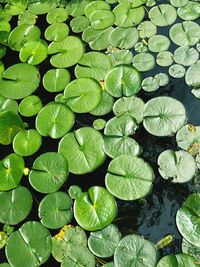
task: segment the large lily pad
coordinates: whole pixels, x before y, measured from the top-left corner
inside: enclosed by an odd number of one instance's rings
[[[111,223],[116,216],[117,212],[117,207],[115,199],[105,188],[97,186],[92,186],[88,191],[88,193],[83,193],[80,197],[75,200],[74,207],[74,215],[77,222],[83,229],[90,231],[94,231],[102,229]]]
[[[149,13],[149,17],[152,23],[153,23],[158,26],[166,26],[170,25],[174,23],[177,17],[176,9],[172,6],[168,4],[162,4],[157,6],[156,6],[151,9]]]
[[[196,266],[194,257],[191,256],[187,254],[181,253],[173,255],[168,255],[162,258],[161,259],[158,263],[157,267],[188,267],[186,266],[194,267]]]
[[[103,150],[103,139],[101,134],[97,131],[92,128],[88,127],[83,127],[73,132],[69,133],[62,138],[59,144],[58,152],[66,158],[68,162],[69,166],[69,171],[76,174],[82,174],[91,172],[101,165],[105,159],[105,154]]]

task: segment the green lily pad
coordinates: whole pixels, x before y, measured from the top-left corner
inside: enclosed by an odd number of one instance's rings
[[[108,56],[102,53],[98,52],[87,52],[89,53],[84,54],[80,61],[78,63],[75,69],[75,74],[77,78],[92,78],[98,80],[96,81],[104,80],[107,73],[110,69],[111,69],[112,65],[111,61]]]
[[[168,4],[162,4],[157,6],[156,6],[152,8],[149,12],[149,18],[153,24],[154,24],[157,26],[167,26],[172,24],[176,21],[177,15],[176,9],[172,6]]]
[[[39,15],[48,13],[49,12],[57,7],[57,2],[51,1],[40,1],[36,2],[32,1],[30,4],[29,2],[28,9],[31,13]]]
[[[40,29],[36,26],[27,24],[23,24],[13,29],[9,36],[8,40],[8,44],[11,49],[16,51],[20,51],[20,50],[24,45],[25,43],[29,41],[38,40],[40,37],[41,33]]]
[[[43,77],[43,85],[46,90],[50,92],[59,92],[65,89],[65,88],[70,81],[71,77],[71,76],[68,70],[64,69],[50,69],[52,70],[48,70]]]
[[[193,245],[200,247],[200,241],[198,237],[199,235],[199,228],[200,224],[199,220],[200,216],[200,209],[199,211],[200,204],[199,206],[200,200],[200,194],[198,193],[192,193],[194,194],[190,194],[181,207],[178,211],[176,217],[176,221],[178,229],[183,237],[189,242]]]
[[[181,7],[186,5],[188,1],[189,0],[170,0],[170,4],[174,6],[175,7]]]
[[[80,0],[82,1],[78,0],[79,1],[75,0],[70,0],[66,2],[68,3],[66,4],[65,4],[69,15],[73,16],[74,17],[81,16],[79,15],[84,15],[84,11],[86,7],[91,1],[92,0]]]
[[[169,136],[173,135],[185,124],[187,117],[185,108],[181,102],[177,100],[170,97],[162,96],[164,97],[157,97],[150,100],[145,104],[144,111],[144,119],[143,124],[146,130],[153,135],[158,136]]]
[[[55,192],[50,194],[49,194],[43,198],[39,205],[38,213],[41,223],[46,227],[52,229],[57,229],[62,227],[70,222],[72,218],[72,211],[71,207],[72,205],[72,201],[70,197],[66,193],[62,192]]]
[[[200,99],[200,89],[199,88],[195,88],[193,89],[192,89],[191,93],[198,99]]]
[[[88,240],[88,244],[89,248],[92,252],[95,255],[102,258],[107,258],[113,256],[114,254],[115,249],[119,242],[122,237],[120,232],[118,228],[113,224],[111,224],[99,231],[91,232],[89,237]]]
[[[102,90],[102,97],[100,102],[97,106],[96,108],[95,108],[91,111],[89,112],[93,115],[98,116],[102,116],[111,112],[113,104],[114,104],[114,100],[112,96],[108,94],[105,90]]]
[[[4,224],[15,225],[19,223],[25,219],[27,217],[31,210],[32,206],[32,196],[30,192],[26,187],[20,186],[16,188],[5,192],[0,192],[0,222]]]
[[[133,96],[129,97],[123,97],[117,100],[113,106],[113,111],[115,115],[115,116],[120,117],[123,115],[128,115],[135,119],[138,124],[142,122],[143,118],[143,112],[144,104],[143,100],[137,97]]]
[[[133,58],[132,63],[135,68],[139,71],[143,72],[148,71],[153,69],[155,65],[155,59],[153,55],[149,53],[140,53],[136,55]]]
[[[139,35],[137,30],[135,27],[129,28],[123,28],[118,27],[114,28],[109,37],[110,44],[114,47],[118,47],[122,49],[128,49],[133,47],[137,42],[139,38]]]
[[[46,17],[46,19],[49,24],[58,23],[65,22],[67,20],[68,16],[68,14],[67,9],[61,8],[56,8],[54,9],[49,11]]]
[[[101,265],[104,267],[114,267],[114,262],[108,262],[108,263]]]
[[[82,194],[82,190],[79,186],[75,185],[74,185],[70,186],[70,187],[68,191],[69,195],[72,199],[76,199],[78,197]]]
[[[116,50],[114,51],[110,51],[112,52],[108,53],[109,58],[110,58],[113,65],[114,66],[124,64],[130,64],[132,62],[133,56],[131,52],[132,51],[126,50]]]
[[[27,10],[23,11],[25,12],[19,14],[18,19],[18,26],[22,25],[23,24],[33,25],[36,24],[37,18],[38,17],[34,14],[33,14]]]
[[[38,222],[34,221],[29,221],[22,225],[22,227],[17,230],[10,235],[6,247],[6,256],[11,266],[21,267],[22,266],[37,267],[41,265],[48,260],[49,256],[50,258],[52,244],[51,237],[49,232],[43,225]],[[17,248],[17,254],[16,251],[16,246]]]
[[[115,97],[130,96],[134,95],[140,90],[141,86],[141,76],[139,72],[133,67],[129,65],[120,65],[115,67],[109,71],[105,78],[105,83],[106,91],[111,95]]]
[[[18,186],[23,175],[24,165],[24,161],[22,157],[13,153],[11,154],[10,154],[0,161],[0,190],[3,191],[9,190],[17,187]]]
[[[28,156],[32,155],[38,151],[42,143],[42,139],[38,132],[36,130],[33,129],[21,131],[14,137],[13,144],[13,149],[15,153],[21,156]]]
[[[78,37],[72,36],[67,36],[64,40],[55,42],[55,41],[50,44],[48,53],[53,55],[50,60],[50,62],[54,67],[59,68],[66,68],[75,65],[80,60],[84,53],[84,47],[82,42]]]
[[[148,43],[148,47],[150,51],[158,53],[159,52],[168,50],[169,46],[170,46],[170,42],[169,38],[163,35],[156,35],[150,38]]]
[[[105,154],[103,150],[103,140],[102,136],[99,132],[94,129],[90,127],[83,127],[79,129],[64,136],[59,143],[58,152],[66,158],[68,162],[69,167],[69,171],[75,174],[82,174],[91,172],[101,165],[102,165],[105,159]]]
[[[154,244],[150,241],[144,239],[141,235],[132,234],[126,236],[122,238],[117,247],[115,251],[114,258],[115,265],[119,267],[128,267],[132,265],[133,266],[141,267],[146,266],[156,267],[157,259],[157,251]]]
[[[172,65],[174,60],[174,57],[172,53],[168,51],[163,51],[157,54],[156,62],[159,66],[166,67]]]
[[[65,105],[60,103],[54,102],[52,102],[42,108],[38,114],[36,118],[36,128],[40,135],[45,136],[49,136],[54,139],[60,138],[70,131],[73,126],[74,122],[74,113]]]
[[[0,144],[7,145],[11,144],[16,134],[20,131],[24,129],[24,125],[22,120],[21,120],[20,116],[11,111],[2,111],[0,114]]]
[[[184,46],[176,49],[174,53],[174,61],[178,64],[180,64],[184,66],[189,66],[196,63],[198,61],[199,57],[199,52],[194,48],[184,47]]]
[[[185,6],[183,6],[179,8],[178,7],[177,13],[180,18],[184,20],[192,21],[193,20],[197,20],[200,16],[200,4],[198,2],[188,1]]]
[[[95,80],[90,78],[81,78],[79,79],[73,80],[73,81],[69,83],[65,89],[64,94],[65,100],[66,98],[66,103],[70,108],[73,111],[77,113],[84,113],[89,112],[95,108],[100,103],[102,95],[101,88],[100,84]]]
[[[191,256],[183,253],[179,253],[179,254],[172,255],[168,255],[162,258],[161,259],[158,263],[157,267],[185,267],[187,266],[194,267],[196,266],[195,261],[195,259]]]
[[[103,130],[105,128],[106,122],[104,119],[96,119],[93,123],[93,128],[97,130]]]
[[[122,115],[121,117],[115,117],[109,120],[106,124],[104,131],[104,150],[107,155],[112,158],[119,157],[117,156],[124,155],[130,155],[137,156],[141,153],[141,149],[138,143],[131,137],[135,132],[138,126],[137,125],[135,121],[135,119],[130,116],[126,115]]]
[[[143,159],[139,158],[129,155],[121,155],[111,161],[108,167],[108,172],[105,179],[106,188],[116,197],[123,200],[134,200],[142,198],[146,196],[151,191],[154,178],[154,174],[152,169],[149,164],[144,161]]]
[[[134,45],[134,50],[139,53],[143,53],[144,51],[144,53],[148,51],[148,49],[147,45],[143,44],[145,43],[141,41],[141,42],[136,43],[135,47]]]
[[[83,16],[78,16],[74,18],[70,21],[70,26],[71,28],[74,33],[78,33],[82,32],[87,28],[89,27],[90,23],[89,19],[87,17]]]
[[[200,38],[200,27],[197,23],[189,21],[183,21],[185,22],[175,24],[171,27],[170,32],[169,32],[171,40],[177,45],[180,46],[192,46],[198,43],[198,42]]]
[[[1,262],[0,267],[9,267],[11,266],[7,263],[2,263]]]
[[[115,16],[115,25],[119,27],[127,28],[138,25],[143,19],[145,14],[144,7],[142,6],[135,8],[132,7],[131,3],[121,3],[114,8],[113,12]]]
[[[137,28],[137,29],[139,33],[140,38],[150,38],[154,36],[155,34],[156,36],[157,30],[156,24],[155,26],[151,21],[145,21],[141,23],[140,23]]]
[[[108,28],[114,24],[115,20],[115,16],[112,11],[106,10],[100,10],[92,13],[89,19],[90,19],[90,21],[92,28],[98,30],[102,30]]]
[[[101,11],[102,9],[102,11],[106,10],[110,10],[110,5],[104,1],[93,1],[86,6],[84,11],[86,16],[89,18],[90,18],[93,13],[97,11]]]
[[[182,252],[186,254],[188,254],[192,256],[197,260],[195,261],[198,261],[200,257],[200,248],[195,246],[191,244],[186,240],[183,237],[182,242],[182,246],[181,244],[182,250]]]
[[[155,75],[155,77],[158,81],[159,82],[159,86],[166,86],[169,82],[169,76],[167,74],[163,73],[159,73]]]
[[[105,227],[111,223],[116,216],[117,212],[117,205],[115,199],[105,188],[97,186],[92,186],[88,191],[88,193],[83,193],[80,197],[75,200],[74,207],[74,215],[77,222],[83,229],[90,231],[94,231],[103,229]]]
[[[174,78],[181,78],[185,76],[186,70],[183,66],[178,64],[173,64],[175,65],[170,66],[169,71],[170,76]]]
[[[169,180],[174,183],[183,183],[187,182],[193,178],[196,172],[196,165],[195,160],[191,154],[187,152],[182,150],[178,151],[169,150],[165,150],[160,154],[158,158],[159,172],[161,176],[165,179]]]
[[[145,78],[142,82],[142,89],[147,92],[153,92],[159,89],[160,85],[159,84],[158,78],[157,80],[155,77],[149,77]]]
[[[67,179],[68,175],[68,165],[66,159],[61,155],[57,153],[53,152],[48,152],[39,156],[34,162],[31,171],[29,175],[29,181],[32,187],[39,192],[44,193],[51,193],[57,191],[64,183]]]
[[[35,95],[31,95],[26,97],[20,102],[19,107],[19,111],[22,116],[29,117],[34,116],[41,110],[43,105],[39,97]]]
[[[200,68],[200,63],[198,60],[198,62],[194,64],[189,67],[186,73],[185,80],[187,85],[197,87],[200,85],[200,78],[199,74]]]
[[[40,75],[38,69],[34,66],[32,66],[26,63],[19,63],[14,65],[13,65],[7,69],[5,71],[2,76],[2,79],[0,79],[0,94],[5,97],[7,98],[14,99],[21,99],[29,95],[35,91],[39,85],[40,79]]]
[[[15,2],[8,2],[5,6],[4,8],[13,16],[17,15],[24,12],[27,7],[27,5],[26,1],[19,1]]]
[[[4,97],[0,95],[0,112],[5,111],[11,111],[17,114],[18,112],[18,105],[17,101],[5,98]]]
[[[54,23],[52,24],[46,28],[44,35],[45,35],[45,39],[49,41],[63,41],[69,33],[69,26],[67,24],[63,23]]]

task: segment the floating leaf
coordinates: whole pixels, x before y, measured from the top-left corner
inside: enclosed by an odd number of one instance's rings
[[[153,92],[159,89],[160,85],[159,87],[159,80],[153,77],[148,77],[144,79],[142,83],[142,89],[145,91],[149,92]]]
[[[18,112],[18,105],[17,101],[9,99],[7,99],[0,95],[0,112],[5,111],[9,111],[13,112],[17,114]]]
[[[157,27],[150,21],[145,21],[141,23],[140,23],[137,28],[137,29],[139,33],[140,38],[150,38],[154,36],[157,32]]]
[[[44,35],[45,35],[46,40],[51,41],[63,41],[69,33],[69,26],[67,24],[63,23],[54,23],[52,24],[46,28]]]
[[[139,71],[143,72],[148,71],[153,69],[155,65],[155,59],[153,55],[149,53],[140,53],[136,55],[135,55],[132,61],[134,67]]]
[[[57,3],[53,1],[40,1],[36,2],[32,1],[30,4],[29,2],[28,9],[31,13],[39,15],[48,13],[50,11],[56,8],[57,7]]]
[[[59,92],[65,89],[65,88],[70,81],[71,77],[71,76],[68,70],[64,69],[50,69],[52,70],[48,70],[43,77],[43,85],[46,90],[50,92]]]
[[[176,9],[172,6],[168,4],[163,4],[156,6],[152,8],[149,12],[149,17],[152,23],[158,26],[166,26],[170,25],[174,23],[177,17]]]
[[[177,13],[180,18],[184,20],[192,21],[193,20],[198,20],[196,19],[200,18],[200,4],[198,2],[188,1],[187,1],[186,5],[182,6],[183,7],[178,8]]]
[[[113,66],[124,64],[130,64],[132,61],[133,56],[131,52],[132,51],[126,50],[114,50],[116,51],[111,51],[108,55],[110,58],[112,62]]]
[[[196,260],[197,262],[200,258],[200,248],[195,246],[191,244],[186,240],[183,237],[182,242],[182,246],[181,244],[182,250],[182,252],[186,254],[190,254],[189,255],[194,257]]]
[[[170,4],[174,6],[175,7],[181,7],[186,5],[188,1],[189,0],[170,0]]]
[[[71,28],[74,33],[78,33],[82,32],[87,28],[89,27],[90,23],[89,19],[87,17],[83,16],[78,16],[74,18],[70,21],[70,26]]]
[[[111,112],[114,101],[113,97],[106,92],[105,90],[106,89],[102,90],[102,97],[100,102],[97,106],[97,107],[93,109],[90,113],[93,115],[98,116],[102,116],[109,113],[110,112]]]
[[[163,51],[168,50],[168,49],[170,45],[170,41],[167,36],[161,35],[156,35],[154,36],[149,39],[148,46],[149,50],[153,52],[159,52]]]
[[[69,195],[72,199],[76,199],[76,198],[80,197],[81,193],[82,195],[82,190],[79,186],[75,185],[71,185],[73,186],[70,186],[69,191],[68,189]]]
[[[185,76],[186,70],[183,66],[178,64],[173,64],[175,65],[170,66],[169,71],[170,76],[174,78],[181,78]]]
[[[198,62],[194,64],[189,67],[186,73],[185,80],[187,85],[197,87],[200,85],[200,78],[199,74],[200,68],[200,63],[198,60]]]
[[[22,116],[29,117],[36,115],[42,108],[42,103],[39,97],[35,95],[25,97],[20,103],[19,106],[19,111]]]
[[[69,15],[73,16],[74,17],[81,16],[79,15],[84,15],[84,11],[86,7],[91,1],[92,0],[80,0],[82,1],[78,0],[79,1],[75,0],[71,0],[67,1],[66,7]]]
[[[196,266],[195,261],[195,259],[191,256],[183,253],[179,253],[179,254],[172,255],[168,255],[162,258],[161,259],[158,263],[157,267],[178,267],[187,266],[194,267]]]
[[[159,82],[159,86],[166,86],[169,82],[169,78],[167,74],[163,73],[159,73],[155,75],[155,77],[158,81]]]
[[[19,14],[18,19],[18,26],[22,25],[23,24],[33,25],[35,24],[37,20],[37,16],[34,14],[33,14],[27,10],[23,11],[25,12]]]
[[[47,15],[46,18],[46,19],[49,24],[58,23],[65,22],[67,20],[68,16],[67,9],[61,8],[57,8],[50,10]]]
[[[84,12],[85,10],[85,14],[89,19],[93,13],[97,11],[101,11],[101,10],[103,11],[110,10],[110,5],[104,1],[93,1],[86,6]]]
[[[106,122],[104,119],[96,119],[93,123],[93,128],[97,130],[103,130],[105,128]]]
[[[178,64],[180,64],[184,66],[189,66],[197,62],[199,58],[199,54],[197,50],[194,48],[184,47],[184,46],[176,49],[174,53],[174,61]]]
[[[100,10],[92,13],[89,19],[90,19],[90,21],[92,28],[98,30],[102,30],[108,28],[113,25],[113,24],[115,21],[115,16],[112,11],[106,10]]]
[[[160,66],[164,67],[172,65],[174,58],[173,54],[171,52],[167,51],[163,51],[159,53],[158,54],[156,59],[156,63]]]

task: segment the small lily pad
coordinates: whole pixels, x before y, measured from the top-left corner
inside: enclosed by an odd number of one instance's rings
[[[170,42],[169,38],[163,35],[156,35],[150,38],[148,43],[148,47],[150,51],[158,53],[159,52],[168,50],[169,46],[170,46]]]
[[[151,21],[151,22],[157,26],[166,26],[170,25],[174,23],[177,17],[176,9],[172,6],[168,4],[162,4],[157,6],[156,6],[152,8],[149,12],[149,17]]]
[[[114,100],[112,96],[107,93],[107,91],[103,90],[102,91],[102,97],[100,102],[97,106],[97,107],[93,109],[90,113],[93,115],[98,116],[102,116],[109,113],[110,112],[111,112],[113,104],[114,104]]]
[[[154,36],[157,32],[157,28],[156,25],[155,25],[150,21],[145,21],[141,23],[140,23],[137,28],[137,29],[139,33],[140,38],[150,38]]]
[[[158,263],[157,267],[178,267],[187,266],[194,267],[196,266],[194,257],[191,256],[183,253],[179,253],[179,254],[163,256],[165,257],[161,258],[159,262]]]
[[[135,68],[139,71],[143,72],[148,71],[153,69],[155,65],[155,59],[153,55],[149,53],[140,53],[136,55],[133,58],[132,63]]]
[[[159,89],[160,86],[159,83],[158,79],[157,79],[153,77],[148,77],[144,79],[142,83],[142,89],[147,92],[153,92]]]
[[[47,21],[49,24],[58,23],[65,22],[67,20],[68,16],[68,14],[67,9],[61,8],[56,8],[51,10],[50,10],[47,15],[46,17]]]
[[[200,78],[199,74],[200,68],[200,63],[198,60],[198,62],[190,66],[187,71],[185,77],[186,84],[190,86],[198,87],[200,84]]]
[[[50,92],[59,92],[65,89],[65,88],[70,81],[70,74],[68,70],[64,69],[51,69],[46,72],[43,78],[43,85],[46,90]]]
[[[167,74],[163,73],[159,73],[155,75],[155,77],[158,81],[159,82],[159,86],[166,86],[169,82],[169,76]]]
[[[69,26],[67,24],[63,23],[54,23],[50,25],[46,28],[44,35],[45,35],[45,39],[49,41],[63,41],[69,33]]]
[[[93,125],[94,129],[99,130],[103,130],[105,128],[106,122],[104,119],[96,119],[93,123]]]
[[[199,57],[199,53],[195,48],[191,48],[184,46],[176,49],[174,53],[174,61],[178,64],[180,64],[184,66],[189,66],[196,63],[198,61]]]
[[[157,54],[156,62],[159,66],[164,67],[166,67],[172,65],[174,60],[174,57],[172,53],[168,51],[163,51]]]
[[[43,105],[39,97],[35,95],[31,95],[26,97],[20,102],[19,107],[19,111],[22,116],[29,117],[34,116],[41,110]]]
[[[174,78],[181,78],[185,76],[186,70],[184,67],[184,66],[177,64],[173,64],[175,65],[170,66],[169,71],[170,76]]]
[[[74,18],[70,21],[70,26],[72,30],[74,33],[78,33],[82,32],[87,28],[90,26],[90,22],[88,18],[84,16],[78,16]]]

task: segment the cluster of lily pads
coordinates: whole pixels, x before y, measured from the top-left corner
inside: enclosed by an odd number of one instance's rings
[[[39,266],[47,262],[51,254],[62,267],[84,266],[127,267],[131,266],[168,267],[196,266],[200,259],[200,242],[199,238],[200,216],[200,193],[194,193],[188,196],[177,213],[176,220],[178,229],[183,237],[182,252],[174,255],[168,255],[160,259],[158,250],[171,243],[171,237],[167,236],[155,244],[138,234],[122,235],[115,223],[117,216],[117,200],[134,201],[144,198],[151,193],[155,177],[152,167],[142,157],[143,148],[134,137],[138,129],[142,127],[150,134],[161,138],[175,135],[179,150],[165,150],[158,156],[158,169],[161,176],[173,183],[184,183],[190,181],[200,172],[200,127],[187,123],[187,112],[182,102],[167,96],[158,96],[145,102],[138,94],[142,90],[149,94],[168,84],[171,78],[183,78],[196,97],[200,99],[200,63],[199,59],[200,45],[200,5],[199,1],[179,0],[162,1],[146,0],[108,0],[104,1],[80,0],[59,1],[49,0],[38,1],[28,0],[6,1],[0,0],[0,139],[1,149],[11,147],[13,151],[0,161],[0,223],[4,225],[0,237],[0,248],[4,247],[8,263],[0,263],[0,266],[25,267]],[[105,187],[93,185],[86,193],[77,185],[68,186],[67,193],[64,188],[70,173],[80,176],[94,171],[105,163],[106,158],[110,160],[105,177]],[[24,221],[30,214],[34,203],[33,194],[25,185],[26,175],[31,188],[42,195],[42,199],[38,206],[38,221]],[[77,114],[90,113],[94,118],[93,127],[85,126],[77,128],[76,123]],[[44,144],[48,146],[49,138],[59,142],[57,150],[37,154]],[[6,59],[11,50],[15,52],[19,63],[6,67]],[[37,21],[41,18],[45,19],[47,26],[42,33],[44,26]],[[46,103],[45,97],[48,93],[53,101]],[[29,128],[29,121],[33,119],[35,127]],[[52,237],[53,230],[59,233]],[[168,33],[162,34],[163,27]],[[75,220],[77,225],[69,225]],[[31,164],[27,166],[27,158]],[[36,155],[34,162],[31,158]]]

